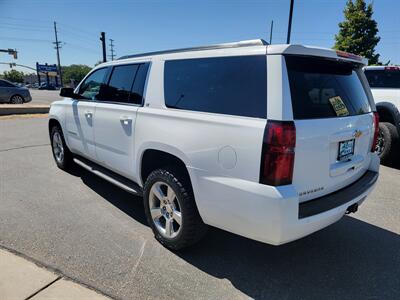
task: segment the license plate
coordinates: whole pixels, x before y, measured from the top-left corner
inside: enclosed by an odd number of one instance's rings
[[[350,139],[352,140],[348,140],[339,142],[338,161],[342,161],[350,159],[354,154],[354,149],[355,139]]]

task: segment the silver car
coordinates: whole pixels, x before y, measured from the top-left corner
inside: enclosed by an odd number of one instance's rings
[[[6,80],[4,80],[0,79],[0,103],[22,104],[27,102],[31,102],[32,98],[28,89],[24,87],[20,87]]]

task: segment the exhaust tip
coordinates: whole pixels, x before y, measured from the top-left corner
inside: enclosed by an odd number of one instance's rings
[[[358,208],[358,203],[354,203],[354,204],[348,207],[346,211],[346,214],[354,213],[357,212]]]

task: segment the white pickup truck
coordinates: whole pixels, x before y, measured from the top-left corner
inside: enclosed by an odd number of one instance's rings
[[[68,169],[73,162],[134,194],[143,195],[146,216],[157,240],[170,249],[179,249],[193,244],[202,237],[208,224],[246,237],[275,245],[286,243],[310,234],[339,220],[346,213],[355,212],[372,190],[378,178],[379,158],[375,151],[378,132],[378,121],[374,103],[362,67],[366,64],[363,58],[344,52],[298,45],[269,45],[261,40],[256,40],[127,56],[114,61],[99,65],[86,76],[76,89],[61,89],[61,95],[66,99],[52,103],[49,115],[49,131],[54,158],[60,169]]]
[[[368,80],[376,105],[379,116],[380,123],[379,126],[380,127],[376,149],[381,159],[382,163],[393,162],[400,159],[400,147],[399,143],[400,129],[400,67],[396,66],[369,66],[364,68],[364,71]]]

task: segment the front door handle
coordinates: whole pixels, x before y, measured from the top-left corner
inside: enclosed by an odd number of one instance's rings
[[[122,116],[121,115],[120,120],[124,125],[128,125],[131,121],[132,123],[132,118],[127,116]]]
[[[91,111],[85,111],[85,117],[90,118],[88,119],[92,118],[93,114]]]

